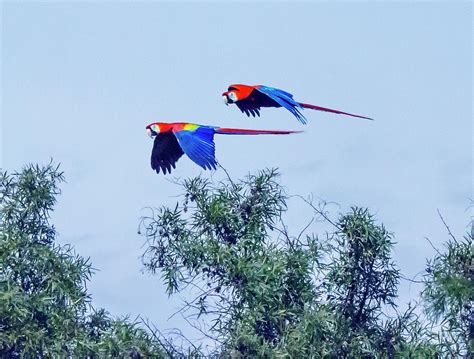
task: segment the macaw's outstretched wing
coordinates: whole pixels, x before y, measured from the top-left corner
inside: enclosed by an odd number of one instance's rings
[[[248,116],[252,115],[253,117],[258,116],[260,116],[260,108],[262,107],[254,103],[248,99],[245,100],[243,100],[236,102],[237,107],[244,113]]]
[[[298,110],[303,107],[297,102],[293,99],[293,95],[285,91],[279,89],[266,86],[259,86],[255,88],[259,92],[267,96],[277,104],[279,105],[275,107],[280,107],[280,106],[285,108],[293,114],[298,120],[304,124],[308,123],[303,114]]]
[[[178,160],[184,153],[179,144],[177,139],[172,131],[166,132],[160,133],[155,137],[154,144],[152,151],[151,160],[151,165],[152,169],[159,173],[161,168],[161,170],[164,174],[171,173],[171,168],[175,168],[175,164]]]
[[[260,111],[261,107],[281,107],[281,105],[263,92],[258,91],[259,86],[255,86],[251,92],[246,97],[235,102],[239,109],[248,116],[260,116]],[[229,89],[237,89],[234,87],[229,87]]]
[[[210,127],[203,127],[205,126],[194,129],[186,130],[182,130],[175,132],[176,137],[181,147],[189,158],[204,169],[216,169],[217,163],[215,157],[215,146],[213,141],[215,132],[214,128]]]
[[[238,101],[235,103],[240,110],[248,116],[260,116],[260,108],[265,107],[266,103],[270,100],[267,96],[260,92],[255,89],[253,89],[247,97],[243,99]],[[228,88],[231,89],[232,87]]]

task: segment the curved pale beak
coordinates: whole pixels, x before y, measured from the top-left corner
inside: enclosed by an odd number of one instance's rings
[[[226,105],[228,105],[229,104],[228,99],[229,98],[225,95],[222,96],[222,97],[225,104]]]
[[[150,128],[147,128],[146,131],[148,136],[151,138],[153,137],[152,134],[152,132]]]

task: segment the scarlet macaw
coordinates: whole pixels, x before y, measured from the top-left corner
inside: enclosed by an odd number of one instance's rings
[[[238,106],[240,110],[248,116],[260,116],[260,112],[261,107],[283,107],[290,111],[301,123],[306,124],[307,120],[300,110],[305,108],[346,115],[370,120],[374,119],[324,107],[298,102],[293,99],[293,95],[285,91],[276,88],[260,85],[256,85],[252,86],[240,84],[231,84],[227,91],[222,94],[225,105],[234,103]]]
[[[276,134],[288,134],[300,132],[300,131],[255,130],[226,128],[200,125],[191,123],[168,123],[156,122],[146,126],[146,131],[151,138],[155,137],[151,158],[151,166],[158,174],[161,170],[164,174],[171,173],[171,168],[175,168],[175,164],[184,153],[193,161],[204,169],[216,169],[217,163],[215,156],[214,134],[243,135]]]

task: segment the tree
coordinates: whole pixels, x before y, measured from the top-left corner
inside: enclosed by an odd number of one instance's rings
[[[92,308],[86,286],[92,274],[90,261],[76,254],[71,246],[60,246],[55,244],[56,230],[49,222],[50,214],[54,207],[63,175],[56,166],[50,164],[43,167],[30,165],[18,173],[9,174],[5,172],[0,173],[0,356],[13,358],[20,357],[105,357],[116,356],[137,358],[142,356],[153,357],[164,357],[163,351],[160,345],[151,335],[134,323],[124,319],[111,319],[105,310],[96,310]]]
[[[341,216],[336,224],[336,232],[331,246],[333,257],[327,279],[327,285],[328,299],[338,314],[339,332],[344,333],[344,343],[339,346],[338,356],[369,354],[375,349],[370,345],[365,349],[365,353],[361,353],[358,345],[353,346],[354,341],[360,341],[360,336],[375,340],[378,351],[383,350],[388,357],[394,350],[391,338],[379,343],[380,332],[379,319],[383,312],[383,305],[394,307],[399,279],[399,271],[391,261],[391,236],[382,225],[377,225],[373,217],[367,209],[353,208],[350,213]]]
[[[183,181],[184,193],[175,207],[160,207],[142,220],[141,229],[148,243],[142,260],[147,271],[162,275],[170,295],[181,293],[187,296],[180,314],[215,342],[215,351],[203,354],[199,343],[190,343],[189,350],[177,347],[148,322],[142,320],[114,319],[103,309],[95,310],[85,287],[93,273],[90,262],[74,252],[72,246],[55,244],[56,232],[50,221],[63,176],[56,166],[28,166],[18,173],[0,172],[0,357],[128,357],[133,358],[196,357],[208,354],[218,357],[252,357],[405,358],[459,356],[472,357],[473,317],[473,268],[472,233],[459,242],[452,234],[445,253],[439,252],[428,264],[423,296],[429,321],[417,316],[413,305],[400,314],[396,308],[397,286],[402,277],[391,258],[392,234],[365,209],[355,207],[333,220],[323,207],[303,198],[310,211],[332,228],[321,237],[311,233],[308,225],[295,236],[289,233],[283,219],[287,208],[287,195],[279,183],[277,171],[265,170],[235,183],[230,179],[216,183],[198,177]],[[441,321],[441,332],[429,328],[437,321]],[[385,313],[387,306],[396,312],[391,317]]]
[[[391,236],[382,225],[378,225],[366,209],[355,208],[335,221],[331,220],[324,211],[307,201],[316,212],[333,226],[334,232],[326,241],[304,231],[295,236],[289,235],[282,218],[287,208],[287,196],[278,182],[278,173],[273,170],[265,170],[238,182],[230,180],[214,184],[200,177],[182,182],[184,194],[175,207],[160,207],[142,220],[141,229],[148,242],[143,258],[145,268],[152,273],[161,273],[170,295],[179,292],[194,296],[190,300],[186,300],[182,309],[183,316],[205,334],[215,340],[216,349],[213,354],[224,357],[382,357],[436,355],[436,349],[425,336],[425,328],[418,320],[411,309],[389,320],[382,319],[383,305],[394,306],[399,273],[390,258]]]
[[[425,282],[425,287],[422,294],[424,300],[426,312],[433,321],[441,324],[440,338],[439,340],[441,349],[444,354],[454,357],[474,357],[474,249],[473,245],[474,225],[469,233],[461,240],[456,239],[440,214],[441,219],[447,228],[450,238],[446,243],[446,252],[440,252],[437,248],[435,257],[427,263]]]

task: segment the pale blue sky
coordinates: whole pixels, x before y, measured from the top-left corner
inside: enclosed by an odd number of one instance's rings
[[[217,158],[235,178],[265,167],[280,167],[283,183],[292,194],[311,194],[339,203],[343,211],[354,205],[367,206],[395,235],[394,259],[408,277],[422,270],[433,251],[424,236],[438,244],[448,238],[435,210],[440,209],[455,235],[463,236],[471,214],[466,209],[472,196],[472,7],[471,3],[326,3],[111,3],[40,3],[2,2],[2,63],[1,168],[14,171],[28,162],[48,163],[50,156],[61,163],[67,179],[53,217],[61,243],[72,243],[81,255],[90,257],[98,271],[90,285],[95,305],[107,307],[113,314],[142,314],[153,319],[160,328],[182,326],[181,320],[165,321],[178,302],[166,296],[159,278],[140,273],[143,238],[136,233],[142,207],[174,203],[180,189],[148,168],[152,144],[143,127],[154,121],[182,121],[231,127],[306,130],[302,135],[282,137],[216,137]],[[297,100],[375,117],[375,122],[305,110],[309,125],[303,126],[283,109],[265,109],[260,119],[246,118],[237,108],[224,106],[220,95],[230,83],[266,84],[292,92]],[[298,202],[291,202],[288,222],[295,233],[311,214]],[[201,169],[184,157],[173,174],[184,178],[202,173]],[[418,288],[402,284],[401,301],[416,297]],[[212,176],[223,179],[222,170]]]

